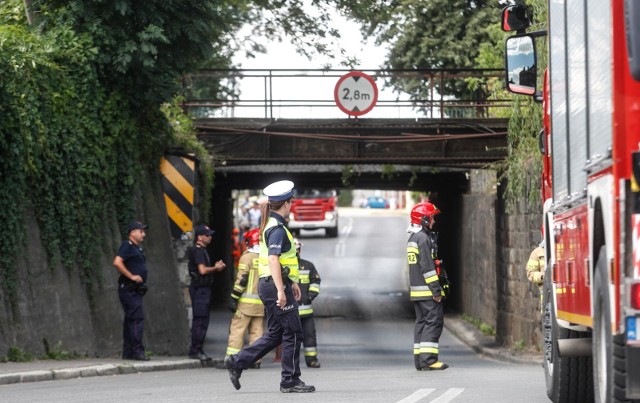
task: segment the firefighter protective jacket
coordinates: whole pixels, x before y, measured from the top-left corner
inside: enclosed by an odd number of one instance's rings
[[[539,286],[543,285],[544,278],[545,266],[545,258],[544,249],[541,247],[536,247],[532,252],[529,258],[527,265],[527,276],[528,280],[534,283]]]
[[[246,251],[240,258],[238,265],[238,271],[236,280],[231,295],[231,297],[237,301],[237,310],[248,316],[264,316],[264,306],[258,294],[258,263],[259,253]]]
[[[421,231],[411,234],[408,241],[407,250],[407,256],[409,265],[410,289],[410,299],[414,301],[431,299],[435,296],[444,294],[440,283],[432,253],[434,245],[433,233],[423,228]]]
[[[299,313],[301,317],[311,316],[313,313],[312,302],[319,293],[320,291],[320,287],[321,279],[316,269],[314,264],[309,261],[303,259],[299,259],[299,285],[301,293],[301,299],[299,302]]]

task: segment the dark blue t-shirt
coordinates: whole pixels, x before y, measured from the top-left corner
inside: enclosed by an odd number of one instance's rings
[[[134,275],[140,275],[145,283],[147,280],[147,276],[146,259],[143,253],[142,249],[129,240],[122,241],[122,243],[118,251],[117,256],[120,256],[123,260],[125,267]]]
[[[270,216],[276,219],[280,225],[275,226],[269,229],[265,234],[266,238],[266,242],[268,249],[268,255],[281,255],[282,253],[291,249],[291,243],[288,238],[285,231],[284,226],[284,221],[283,217],[276,213],[272,212],[271,211]]]

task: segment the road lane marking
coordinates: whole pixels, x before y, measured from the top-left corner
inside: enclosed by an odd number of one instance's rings
[[[398,403],[414,403],[419,401],[434,391],[435,391],[435,388],[425,388],[423,389],[419,389],[415,392],[409,396],[397,402]]]
[[[462,388],[450,388],[443,394],[439,397],[434,400],[431,401],[431,403],[446,403],[450,402],[462,393],[465,390]]]
[[[353,226],[353,219],[349,217],[347,225],[342,227],[341,232],[342,236],[339,240],[335,247],[334,255],[338,258],[340,257],[344,257],[346,253],[346,240],[352,230]]]

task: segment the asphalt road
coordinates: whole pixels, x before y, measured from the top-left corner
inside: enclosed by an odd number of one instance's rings
[[[244,371],[241,378],[242,388],[238,392],[230,384],[226,370],[210,368],[87,378],[0,386],[0,402],[280,402],[293,401],[318,402],[472,402],[477,403],[548,402],[545,392],[543,372],[539,365],[509,363],[480,357],[445,329],[440,342],[441,359],[452,366],[445,371],[419,372],[413,368],[413,311],[406,292],[406,216],[370,210],[352,210],[349,215],[343,213],[339,238],[324,238],[322,230],[302,233],[303,257],[315,263],[322,277],[321,293],[314,305],[318,316],[316,320],[321,369],[302,368],[302,380],[317,387],[317,392],[303,396],[281,394],[278,389],[280,365],[273,361],[274,354],[266,356],[261,369]],[[224,356],[230,312],[213,311],[205,351],[217,358]]]

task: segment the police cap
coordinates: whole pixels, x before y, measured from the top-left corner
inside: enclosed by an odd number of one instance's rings
[[[269,201],[282,201],[290,199],[293,195],[293,191],[294,183],[288,180],[284,180],[275,182],[264,188],[263,193],[267,196]]]
[[[134,221],[130,223],[127,228],[127,233],[129,233],[134,230],[146,230],[149,226],[140,222],[141,221]]]

